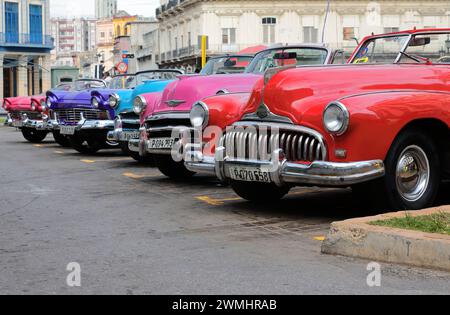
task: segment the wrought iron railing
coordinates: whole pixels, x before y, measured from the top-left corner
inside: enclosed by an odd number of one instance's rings
[[[42,48],[53,49],[54,47],[54,40],[51,36],[47,35],[33,34],[6,33],[0,33],[0,46],[22,46]]]

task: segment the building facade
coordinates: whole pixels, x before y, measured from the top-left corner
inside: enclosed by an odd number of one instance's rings
[[[98,63],[103,65],[105,72],[113,73],[114,63],[114,44],[115,40],[114,31],[114,24],[112,18],[97,20],[97,44],[96,48]]]
[[[158,22],[154,20],[147,20],[145,21],[139,21],[130,23],[130,40],[131,52],[135,55],[135,59],[129,60],[130,65],[130,69],[136,72],[140,71],[157,69],[158,67],[155,61],[154,51],[158,44]]]
[[[53,57],[56,66],[74,66],[78,67],[80,66],[77,62],[78,58],[78,54],[95,50],[96,46],[96,30],[97,20],[90,18],[79,18],[75,19],[57,18],[51,19],[52,35],[55,41],[55,49],[53,52],[54,56]]]
[[[51,84],[51,69],[50,52],[53,47],[53,41],[51,37],[50,26],[50,13],[48,0],[0,0],[0,99],[7,97],[32,95],[41,93],[49,88]]]
[[[209,55],[237,52],[247,47],[262,44],[271,45],[277,43],[327,43],[330,47],[352,50],[360,39],[372,33],[382,33],[417,27],[450,27],[450,4],[448,0],[430,0],[425,2],[414,0],[378,1],[356,0],[336,0],[331,2],[330,11],[327,10],[327,2],[323,0],[276,0],[161,0],[161,5],[156,11],[156,16],[160,22],[160,26],[158,64],[164,67],[177,66],[193,63],[200,54],[200,35],[208,35],[208,51]]]
[[[117,0],[95,0],[95,10],[96,18],[99,19],[104,19],[111,18],[115,15],[117,14]]]

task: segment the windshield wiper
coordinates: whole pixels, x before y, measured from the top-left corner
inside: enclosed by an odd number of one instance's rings
[[[415,55],[411,55],[405,52],[400,52],[402,55],[419,63],[425,62],[427,65],[431,65],[432,63],[433,62],[429,59],[421,56]]]

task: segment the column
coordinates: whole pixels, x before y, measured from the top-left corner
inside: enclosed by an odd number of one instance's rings
[[[28,65],[28,57],[24,56],[20,56],[18,60],[17,75],[17,96],[28,96],[28,73],[27,69]]]
[[[40,94],[41,93],[40,86],[40,75],[41,61],[41,57],[36,57],[33,62],[34,64],[33,79],[34,83],[34,87],[33,94],[36,95]]]
[[[3,99],[4,95],[4,83],[3,72],[3,68],[4,56],[2,55],[0,55],[0,100]]]
[[[46,55],[41,57],[42,75],[42,92],[44,93],[51,89],[52,82],[51,81],[51,60],[50,55]]]

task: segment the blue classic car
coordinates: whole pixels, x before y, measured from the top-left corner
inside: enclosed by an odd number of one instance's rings
[[[108,101],[110,106],[115,110],[115,120],[114,124],[115,128],[108,133],[108,140],[114,142],[118,142],[123,152],[140,162],[151,163],[151,158],[140,156],[138,152],[134,152],[129,149],[128,142],[132,139],[139,139],[139,132],[140,124],[139,115],[136,114],[133,109],[135,98],[139,95],[146,93],[160,92],[179,75],[184,73],[179,70],[163,69],[165,70],[154,70],[137,73],[135,77],[137,86],[131,90],[117,90],[106,97],[106,94],[100,95],[100,91],[94,91],[92,94],[93,97],[97,97],[103,101]]]
[[[133,96],[135,92],[139,93],[153,90],[152,85],[160,86],[161,76],[159,70],[157,70],[158,76],[152,75],[156,71],[151,71],[141,72],[134,75],[129,75],[117,76],[108,84],[102,80],[84,79],[76,81],[70,88],[64,91],[51,91],[47,92],[47,105],[50,110],[47,125],[49,129],[59,131],[60,136],[68,138],[72,147],[77,151],[84,154],[92,154],[104,148],[118,147],[120,143],[108,141],[107,136],[108,131],[114,130],[114,120],[116,116],[114,108],[110,104],[110,95],[114,94],[121,95],[126,99],[127,95]],[[172,76],[166,75],[164,80],[173,79],[182,72],[177,71],[175,72],[167,72]]]

